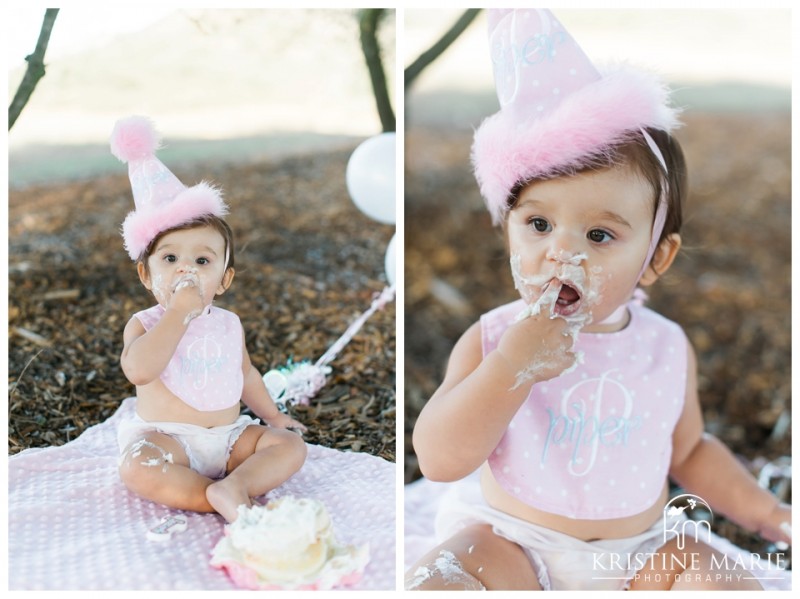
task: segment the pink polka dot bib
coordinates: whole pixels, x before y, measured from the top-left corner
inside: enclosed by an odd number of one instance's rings
[[[647,308],[630,303],[631,320],[626,328],[614,333],[599,334],[579,333],[574,350],[583,353],[583,360],[575,370],[545,382],[533,384],[527,399],[515,415],[488,461],[494,477],[508,493],[532,507],[572,518],[587,519],[608,519],[630,516],[646,510],[657,500],[667,478],[672,452],[672,433],[683,409],[687,374],[687,343],[685,335],[679,326]],[[483,356],[495,349],[501,336],[525,305],[520,299],[481,316]]]
[[[212,411],[225,409],[237,404],[241,398],[243,383],[242,361],[243,357],[243,333],[239,317],[232,312],[212,306],[191,321],[172,358],[160,377],[167,389],[191,407],[201,411]],[[135,314],[146,330],[150,330],[164,316],[165,310],[160,304]]]

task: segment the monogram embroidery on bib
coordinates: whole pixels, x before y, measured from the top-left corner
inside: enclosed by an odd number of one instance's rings
[[[557,411],[548,406],[546,410],[549,424],[541,452],[541,465],[546,462],[553,446],[571,448],[567,471],[574,476],[583,476],[589,473],[595,465],[600,448],[621,445],[627,446],[631,431],[641,428],[641,417],[633,414],[633,399],[631,391],[619,380],[610,376],[619,369],[612,369],[596,377],[586,378],[564,391]]]

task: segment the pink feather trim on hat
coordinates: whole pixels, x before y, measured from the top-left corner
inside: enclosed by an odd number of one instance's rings
[[[641,128],[650,127],[669,131],[678,125],[678,111],[667,104],[668,90],[655,76],[634,69],[620,68],[564,98],[562,102],[545,116],[521,121],[518,114],[502,110],[484,120],[476,132],[472,149],[472,161],[480,188],[495,225],[503,221],[510,192],[519,183],[550,174],[559,169],[588,165],[592,159],[608,151],[610,147],[638,133]]]
[[[169,203],[150,209],[142,209],[130,212],[123,223],[122,228],[125,248],[132,260],[137,260],[150,243],[159,233],[187,223],[200,216],[207,215],[223,216],[229,212],[219,190],[204,182],[202,182],[181,192]]]

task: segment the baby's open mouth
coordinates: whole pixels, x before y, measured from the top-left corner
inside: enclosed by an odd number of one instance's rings
[[[562,283],[553,311],[561,316],[568,316],[576,312],[580,306],[581,300],[581,294],[576,288],[567,283]]]

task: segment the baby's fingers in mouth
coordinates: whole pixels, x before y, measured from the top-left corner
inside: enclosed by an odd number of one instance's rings
[[[543,308],[548,308],[548,311],[551,316],[554,314],[554,310],[559,297],[560,290],[562,285],[558,279],[552,279],[545,287],[542,294],[534,305],[539,307],[539,309]]]

